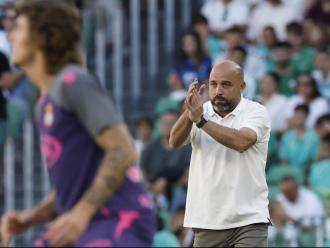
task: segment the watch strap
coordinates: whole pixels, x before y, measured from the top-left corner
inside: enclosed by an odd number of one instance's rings
[[[206,123],[208,122],[204,117],[202,114],[200,121],[196,123],[196,125],[198,128],[202,128],[205,124]]]

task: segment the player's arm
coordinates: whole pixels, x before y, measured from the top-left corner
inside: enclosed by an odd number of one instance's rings
[[[57,212],[55,206],[55,199],[56,195],[55,191],[51,191],[40,203],[33,208],[29,210],[26,211],[27,219],[30,224],[33,225],[41,224],[46,223],[51,221],[57,217]]]
[[[2,217],[1,224],[1,246],[8,246],[10,241],[14,235],[17,235],[23,233],[34,225],[46,223],[53,220],[57,215],[55,208],[55,195],[56,195],[55,191],[51,191],[46,198],[33,208],[22,212],[13,212],[6,214]]]
[[[105,155],[90,188],[81,199],[74,208],[77,209],[81,209],[83,213],[91,217],[95,214],[98,209],[109,199],[124,180],[128,167],[132,165],[137,158],[137,155],[129,132],[125,125],[121,123],[116,126],[111,128],[107,128],[98,135],[96,139],[97,144],[105,151]]]

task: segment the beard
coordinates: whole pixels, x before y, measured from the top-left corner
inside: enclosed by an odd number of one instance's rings
[[[211,104],[212,104],[214,110],[218,113],[219,113],[223,112],[228,113],[235,109],[236,105],[237,105],[235,100],[230,101],[222,97],[216,96],[211,100]]]

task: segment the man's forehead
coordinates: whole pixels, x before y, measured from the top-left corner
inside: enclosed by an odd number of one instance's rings
[[[210,75],[210,81],[214,80],[215,81],[235,81],[239,80],[239,75],[236,73],[231,72],[227,71],[213,70],[212,71]]]

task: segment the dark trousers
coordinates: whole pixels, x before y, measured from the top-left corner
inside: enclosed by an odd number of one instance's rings
[[[253,224],[241,227],[223,230],[194,229],[194,247],[267,247],[268,223],[259,223],[257,224]]]

